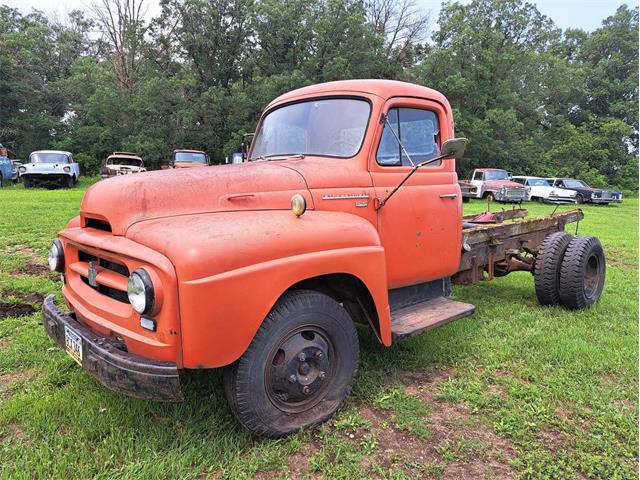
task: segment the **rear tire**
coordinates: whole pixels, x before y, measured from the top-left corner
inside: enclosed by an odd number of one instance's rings
[[[573,237],[569,234],[564,232],[557,232],[547,236],[543,241],[541,245],[535,262],[534,275],[535,291],[540,305],[544,306],[557,305],[560,301],[560,276],[563,259],[565,252]]]
[[[291,434],[305,427],[321,424],[330,418],[341,406],[351,390],[359,362],[359,349],[357,333],[353,321],[344,308],[329,296],[313,291],[301,290],[289,293],[282,297],[266,318],[248,348],[239,360],[225,368],[224,377],[225,394],[234,415],[243,426],[255,434],[275,438]]]
[[[560,276],[560,303],[565,307],[571,309],[584,309],[594,304],[600,299],[604,286],[606,270],[606,263],[603,249],[600,242],[596,237],[580,236],[574,238],[568,246],[562,264]]]

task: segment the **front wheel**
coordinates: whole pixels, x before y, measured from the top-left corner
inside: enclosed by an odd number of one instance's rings
[[[289,293],[282,297],[266,318],[248,348],[239,360],[225,369],[224,379],[225,393],[233,414],[244,427],[258,435],[276,438],[294,433],[304,427],[317,425],[326,421],[339,409],[351,390],[359,362],[359,345],[354,323],[344,308],[329,296],[313,291],[302,290]]]
[[[584,202],[584,197],[580,194],[579,193],[576,197],[576,203],[579,204],[583,204]]]

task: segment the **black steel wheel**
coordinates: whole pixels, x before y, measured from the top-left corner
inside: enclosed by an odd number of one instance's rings
[[[555,305],[559,303],[560,299],[560,273],[563,259],[565,252],[573,237],[569,234],[565,232],[556,232],[549,235],[545,238],[540,246],[535,262],[534,272],[534,280],[536,295],[540,304],[544,306]]]
[[[574,238],[568,246],[563,259],[560,276],[560,302],[564,307],[572,309],[581,309],[591,306],[599,300],[604,287],[606,268],[606,263],[603,249],[600,242],[596,237],[580,236]]]
[[[359,350],[357,334],[353,321],[345,309],[329,296],[313,291],[302,290],[285,294],[264,321],[248,348],[239,360],[225,369],[224,380],[226,396],[234,415],[243,426],[257,435],[271,437],[281,437],[295,432],[304,427],[317,425],[329,419],[340,407],[350,392],[354,381],[359,359]]]

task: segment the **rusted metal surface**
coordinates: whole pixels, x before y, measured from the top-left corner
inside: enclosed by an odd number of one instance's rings
[[[497,276],[503,276],[514,271],[533,271],[538,248],[546,236],[551,233],[564,230],[566,224],[579,221],[584,217],[583,212],[579,209],[562,212],[547,216],[520,220],[523,208],[505,212],[514,212],[510,222],[491,224],[485,224],[463,229],[463,238],[461,262],[458,271],[452,278],[452,282],[458,284],[474,284],[481,280],[490,280]]]
[[[500,223],[510,219],[521,218],[525,218],[528,214],[528,210],[519,208],[514,208],[514,209],[498,211],[499,212],[490,212],[493,214],[496,223]],[[464,221],[470,221],[479,216],[476,214],[471,214],[469,215],[465,215],[463,218]]]

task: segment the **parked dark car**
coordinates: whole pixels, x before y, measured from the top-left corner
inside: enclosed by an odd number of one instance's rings
[[[552,186],[575,191],[577,192],[576,199],[577,204],[586,203],[606,204],[613,203],[622,203],[622,193],[615,191],[596,188],[591,187],[583,181],[577,179],[567,178],[550,178],[548,179],[552,184]]]

